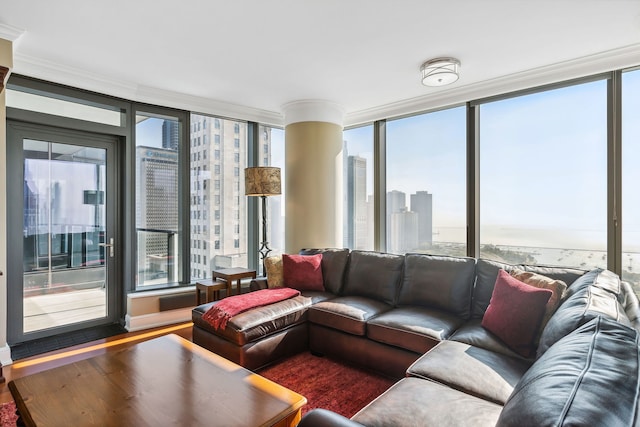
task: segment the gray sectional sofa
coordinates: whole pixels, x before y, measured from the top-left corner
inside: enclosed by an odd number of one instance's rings
[[[286,355],[308,348],[313,352],[339,358],[394,377],[400,380],[350,420],[325,410],[313,410],[304,417],[299,426],[389,426],[578,425],[638,425],[638,399],[640,387],[639,314],[638,300],[630,286],[609,271],[598,269],[587,272],[577,269],[504,264],[482,259],[411,254],[403,256],[374,252],[314,249],[301,251],[305,254],[323,253],[322,267],[326,292],[303,292],[300,297],[243,313],[233,318],[225,332],[214,331],[200,318],[211,304],[194,308],[194,342],[252,369],[258,368]],[[489,304],[498,272],[516,268],[561,280],[570,285],[560,306],[541,332],[537,353],[529,358],[521,356],[481,325],[482,318]],[[258,279],[251,284],[254,289],[266,288],[266,280]]]

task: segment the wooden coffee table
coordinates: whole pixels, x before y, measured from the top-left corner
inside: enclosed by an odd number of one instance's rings
[[[301,408],[307,402],[304,397],[245,369],[176,335],[168,335],[137,344],[123,350],[108,353],[10,381],[8,385],[25,426],[152,426],[171,425],[194,426],[264,426],[293,427],[299,422]]]

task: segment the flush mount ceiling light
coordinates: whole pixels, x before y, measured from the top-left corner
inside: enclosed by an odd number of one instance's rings
[[[457,59],[451,58],[436,58],[423,63],[420,69],[422,74],[422,84],[428,86],[442,86],[450,84],[458,80],[460,63]]]

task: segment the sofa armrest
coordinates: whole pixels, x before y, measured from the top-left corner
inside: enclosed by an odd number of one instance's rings
[[[267,282],[267,278],[265,277],[259,277],[251,280],[250,285],[250,291],[255,291],[265,289],[269,288],[268,287]]]
[[[314,409],[309,412],[303,417],[297,427],[363,427],[362,425],[343,416],[325,409]]]

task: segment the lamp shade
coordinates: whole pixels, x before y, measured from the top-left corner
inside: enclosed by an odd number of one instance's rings
[[[281,195],[281,174],[280,168],[274,167],[250,167],[245,169],[245,194],[248,196],[266,196]]]

